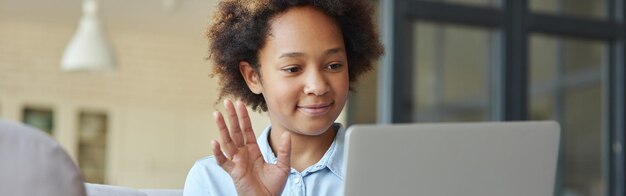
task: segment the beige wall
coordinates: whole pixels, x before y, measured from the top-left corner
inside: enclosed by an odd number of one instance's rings
[[[223,111],[220,103],[216,109],[214,105],[217,98],[217,81],[208,77],[211,67],[206,60],[207,40],[202,36],[215,1],[181,1],[175,11],[168,11],[160,8],[158,2],[149,0],[125,1],[119,0],[101,1],[101,15],[107,27],[107,34],[116,53],[118,64],[114,71],[105,73],[62,72],[59,63],[64,50],[76,30],[80,12],[79,1],[60,0],[53,3],[41,0],[2,0],[0,4],[0,118],[21,122],[23,107],[37,107],[53,109],[54,115],[54,136],[75,161],[78,154],[78,115],[82,110],[106,112],[108,119],[106,159],[106,183],[135,188],[182,188],[189,169],[197,159],[211,154],[209,141],[218,137],[211,113],[217,109]],[[252,112],[251,116],[257,133],[270,123],[266,115]],[[343,113],[337,121],[346,122]]]
[[[109,119],[106,178],[108,183],[136,188],[182,188],[188,170],[195,160],[210,154],[209,141],[217,136],[211,114],[217,95],[216,80],[208,77],[210,66],[205,60],[206,42],[200,31],[183,34],[151,33],[121,29],[109,29],[108,33],[118,57],[118,66],[115,71],[107,73],[68,73],[60,71],[60,58],[65,47],[75,30],[75,23],[51,23],[2,17],[0,21],[0,117],[20,122],[23,108],[29,106],[51,108],[54,112],[55,129],[54,136],[75,160],[77,155],[77,116],[81,110],[105,111]],[[270,122],[264,115],[253,113],[253,123],[257,133]]]

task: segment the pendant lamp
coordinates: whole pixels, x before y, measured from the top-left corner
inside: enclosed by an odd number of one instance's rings
[[[63,71],[91,71],[112,70],[115,66],[115,58],[109,42],[105,35],[103,27],[102,27],[97,15],[98,7],[96,0],[83,0],[83,11],[77,31],[65,50],[62,58],[61,65]]]

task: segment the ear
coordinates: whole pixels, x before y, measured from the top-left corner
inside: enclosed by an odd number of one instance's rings
[[[260,79],[259,74],[248,62],[242,61],[239,64],[239,69],[248,87],[252,92],[256,94],[260,94],[262,91],[261,92],[262,87]]]

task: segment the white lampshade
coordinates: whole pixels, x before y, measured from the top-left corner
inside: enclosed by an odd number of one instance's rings
[[[76,33],[65,50],[61,63],[63,71],[73,71],[86,70],[90,71],[105,70],[112,70],[115,66],[115,58],[109,43],[106,37],[103,29],[97,16],[97,2],[94,0],[84,0],[83,9],[83,14]]]

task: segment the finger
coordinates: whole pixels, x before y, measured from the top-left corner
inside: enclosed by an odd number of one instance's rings
[[[218,164],[219,165],[221,165],[225,163],[227,159],[226,158],[221,150],[221,149],[218,142],[214,140],[210,143],[212,143],[212,151],[215,157]]]
[[[212,151],[215,157],[218,164],[219,165],[227,171],[229,171],[231,167],[229,166],[232,164],[227,164],[230,160],[227,159],[223,153],[218,142],[214,140],[212,142]]]
[[[237,101],[237,107],[239,115],[239,123],[241,124],[241,128],[243,132],[244,139],[246,144],[256,144],[256,137],[251,125],[251,122],[247,109],[243,103],[239,101]]]
[[[240,127],[238,117],[232,102],[230,100],[226,99],[225,101],[224,99],[224,104],[226,111],[229,116],[229,124],[230,136],[233,142],[236,147],[241,147],[244,145],[244,141],[242,133]]]
[[[237,150],[232,141],[227,127],[224,121],[223,117],[220,112],[215,111],[213,114],[222,140],[222,150],[225,152],[226,156],[232,158],[232,156],[236,153],[236,149]]]
[[[290,134],[291,133],[287,132],[286,132],[281,135],[281,137],[279,147],[277,153],[277,164],[280,164],[285,167],[290,168],[291,143]]]

